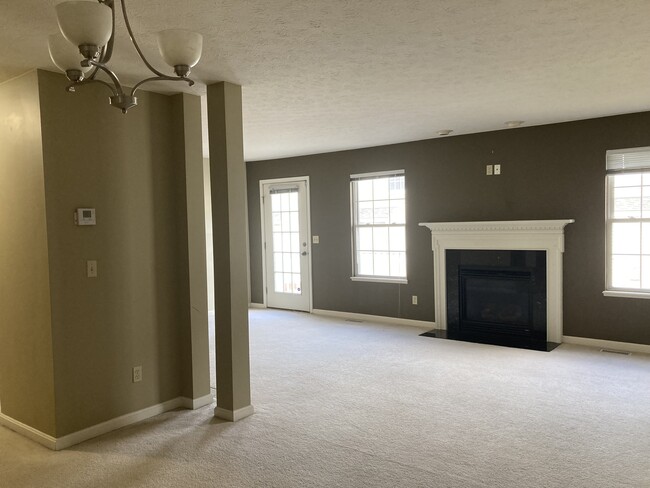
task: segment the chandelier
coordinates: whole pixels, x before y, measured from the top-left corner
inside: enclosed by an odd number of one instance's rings
[[[62,2],[55,6],[60,33],[49,36],[49,53],[54,64],[65,73],[71,84],[65,89],[69,92],[74,92],[77,86],[93,82],[103,84],[111,90],[110,104],[125,113],[137,104],[136,92],[143,84],[153,81],[183,81],[192,86],[195,82],[188,77],[191,68],[197,64],[201,56],[202,46],[202,35],[190,31],[177,29],[164,30],[158,33],[158,46],[164,61],[172,67],[176,76],[168,76],[154,68],[145,57],[134,36],[127,14],[124,0],[119,0],[126,27],[132,43],[141,59],[154,76],[138,81],[127,94],[117,76],[107,65],[112,56],[115,37],[115,0],[77,0]],[[110,83],[97,78],[97,73],[102,70],[110,79]]]

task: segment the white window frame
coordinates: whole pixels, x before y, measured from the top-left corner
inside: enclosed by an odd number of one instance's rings
[[[606,165],[607,173],[605,181],[606,189],[605,221],[606,225],[606,279],[604,296],[650,299],[650,290],[639,288],[626,288],[614,287],[612,283],[613,269],[612,271],[613,254],[612,241],[613,237],[612,228],[613,224],[618,222],[641,223],[650,223],[650,217],[646,218],[613,218],[613,182],[616,175],[635,173],[650,174],[650,147],[633,148],[607,151],[607,158]],[[643,248],[640,247],[639,260],[643,255]]]
[[[404,224],[387,224],[381,226],[392,227],[403,227],[405,235],[405,277],[396,277],[376,275],[361,275],[357,273],[357,266],[356,257],[357,253],[356,246],[356,229],[357,225],[356,206],[357,200],[354,182],[363,179],[370,179],[395,176],[400,176],[404,177],[405,196],[404,201],[406,206],[406,179],[404,170],[393,170],[391,171],[385,171],[350,175],[350,201],[351,223],[351,239],[352,271],[351,280],[361,282],[372,282],[387,283],[408,284],[407,276],[408,274],[408,244],[406,243],[406,207],[405,209],[405,220]]]

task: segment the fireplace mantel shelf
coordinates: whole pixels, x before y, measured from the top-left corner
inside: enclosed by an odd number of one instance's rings
[[[429,228],[433,232],[439,233],[460,232],[528,232],[549,231],[553,232],[562,231],[566,225],[574,222],[574,219],[563,219],[561,220],[541,220],[519,221],[486,221],[464,222],[443,222],[421,223],[418,225]]]
[[[560,220],[445,222],[419,223],[431,231],[434,257],[434,293],[436,320],[436,329],[447,329],[446,304],[446,265],[445,252],[449,249],[521,250],[539,250],[546,251],[547,259],[547,340],[553,342],[562,342],[563,329],[562,324],[562,257],[564,250],[564,226],[574,222],[573,218]]]

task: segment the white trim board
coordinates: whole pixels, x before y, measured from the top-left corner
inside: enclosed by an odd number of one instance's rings
[[[258,303],[252,302],[250,303],[249,304],[249,308],[252,309],[265,309],[268,307],[264,304],[262,303]]]
[[[563,343],[578,345],[622,351],[647,354],[650,354],[650,345],[635,343],[631,343],[606,340],[571,336],[563,336]]]
[[[233,422],[236,422],[253,414],[254,412],[254,408],[251,404],[247,406],[236,410],[230,410],[219,407],[214,408],[214,416],[221,419]]]
[[[215,401],[215,396],[211,393],[201,397],[194,399],[185,397],[181,397],[183,402],[182,407],[188,409],[195,410],[203,407],[209,405]]]
[[[366,322],[371,322],[398,325],[403,325],[431,329],[437,328],[435,322],[423,321],[411,319],[389,317],[365,314],[317,309],[313,309],[312,312],[315,315],[327,316],[332,317],[346,319],[358,320]]]
[[[184,397],[179,397],[133,412],[109,420],[59,438],[52,437],[14,419],[0,412],[0,424],[52,450],[62,450],[85,441],[136,423],[177,408],[197,409],[210,404],[214,401],[211,394],[195,399]]]
[[[28,438],[49,449],[54,450],[56,449],[56,438],[55,438],[10,417],[4,414],[0,413],[0,424],[13,431]]]

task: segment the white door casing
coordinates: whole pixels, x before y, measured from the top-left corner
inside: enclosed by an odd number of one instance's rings
[[[311,254],[309,216],[309,189],[307,177],[261,181],[260,186],[262,217],[262,227],[265,304],[269,307],[305,311],[311,311]]]

